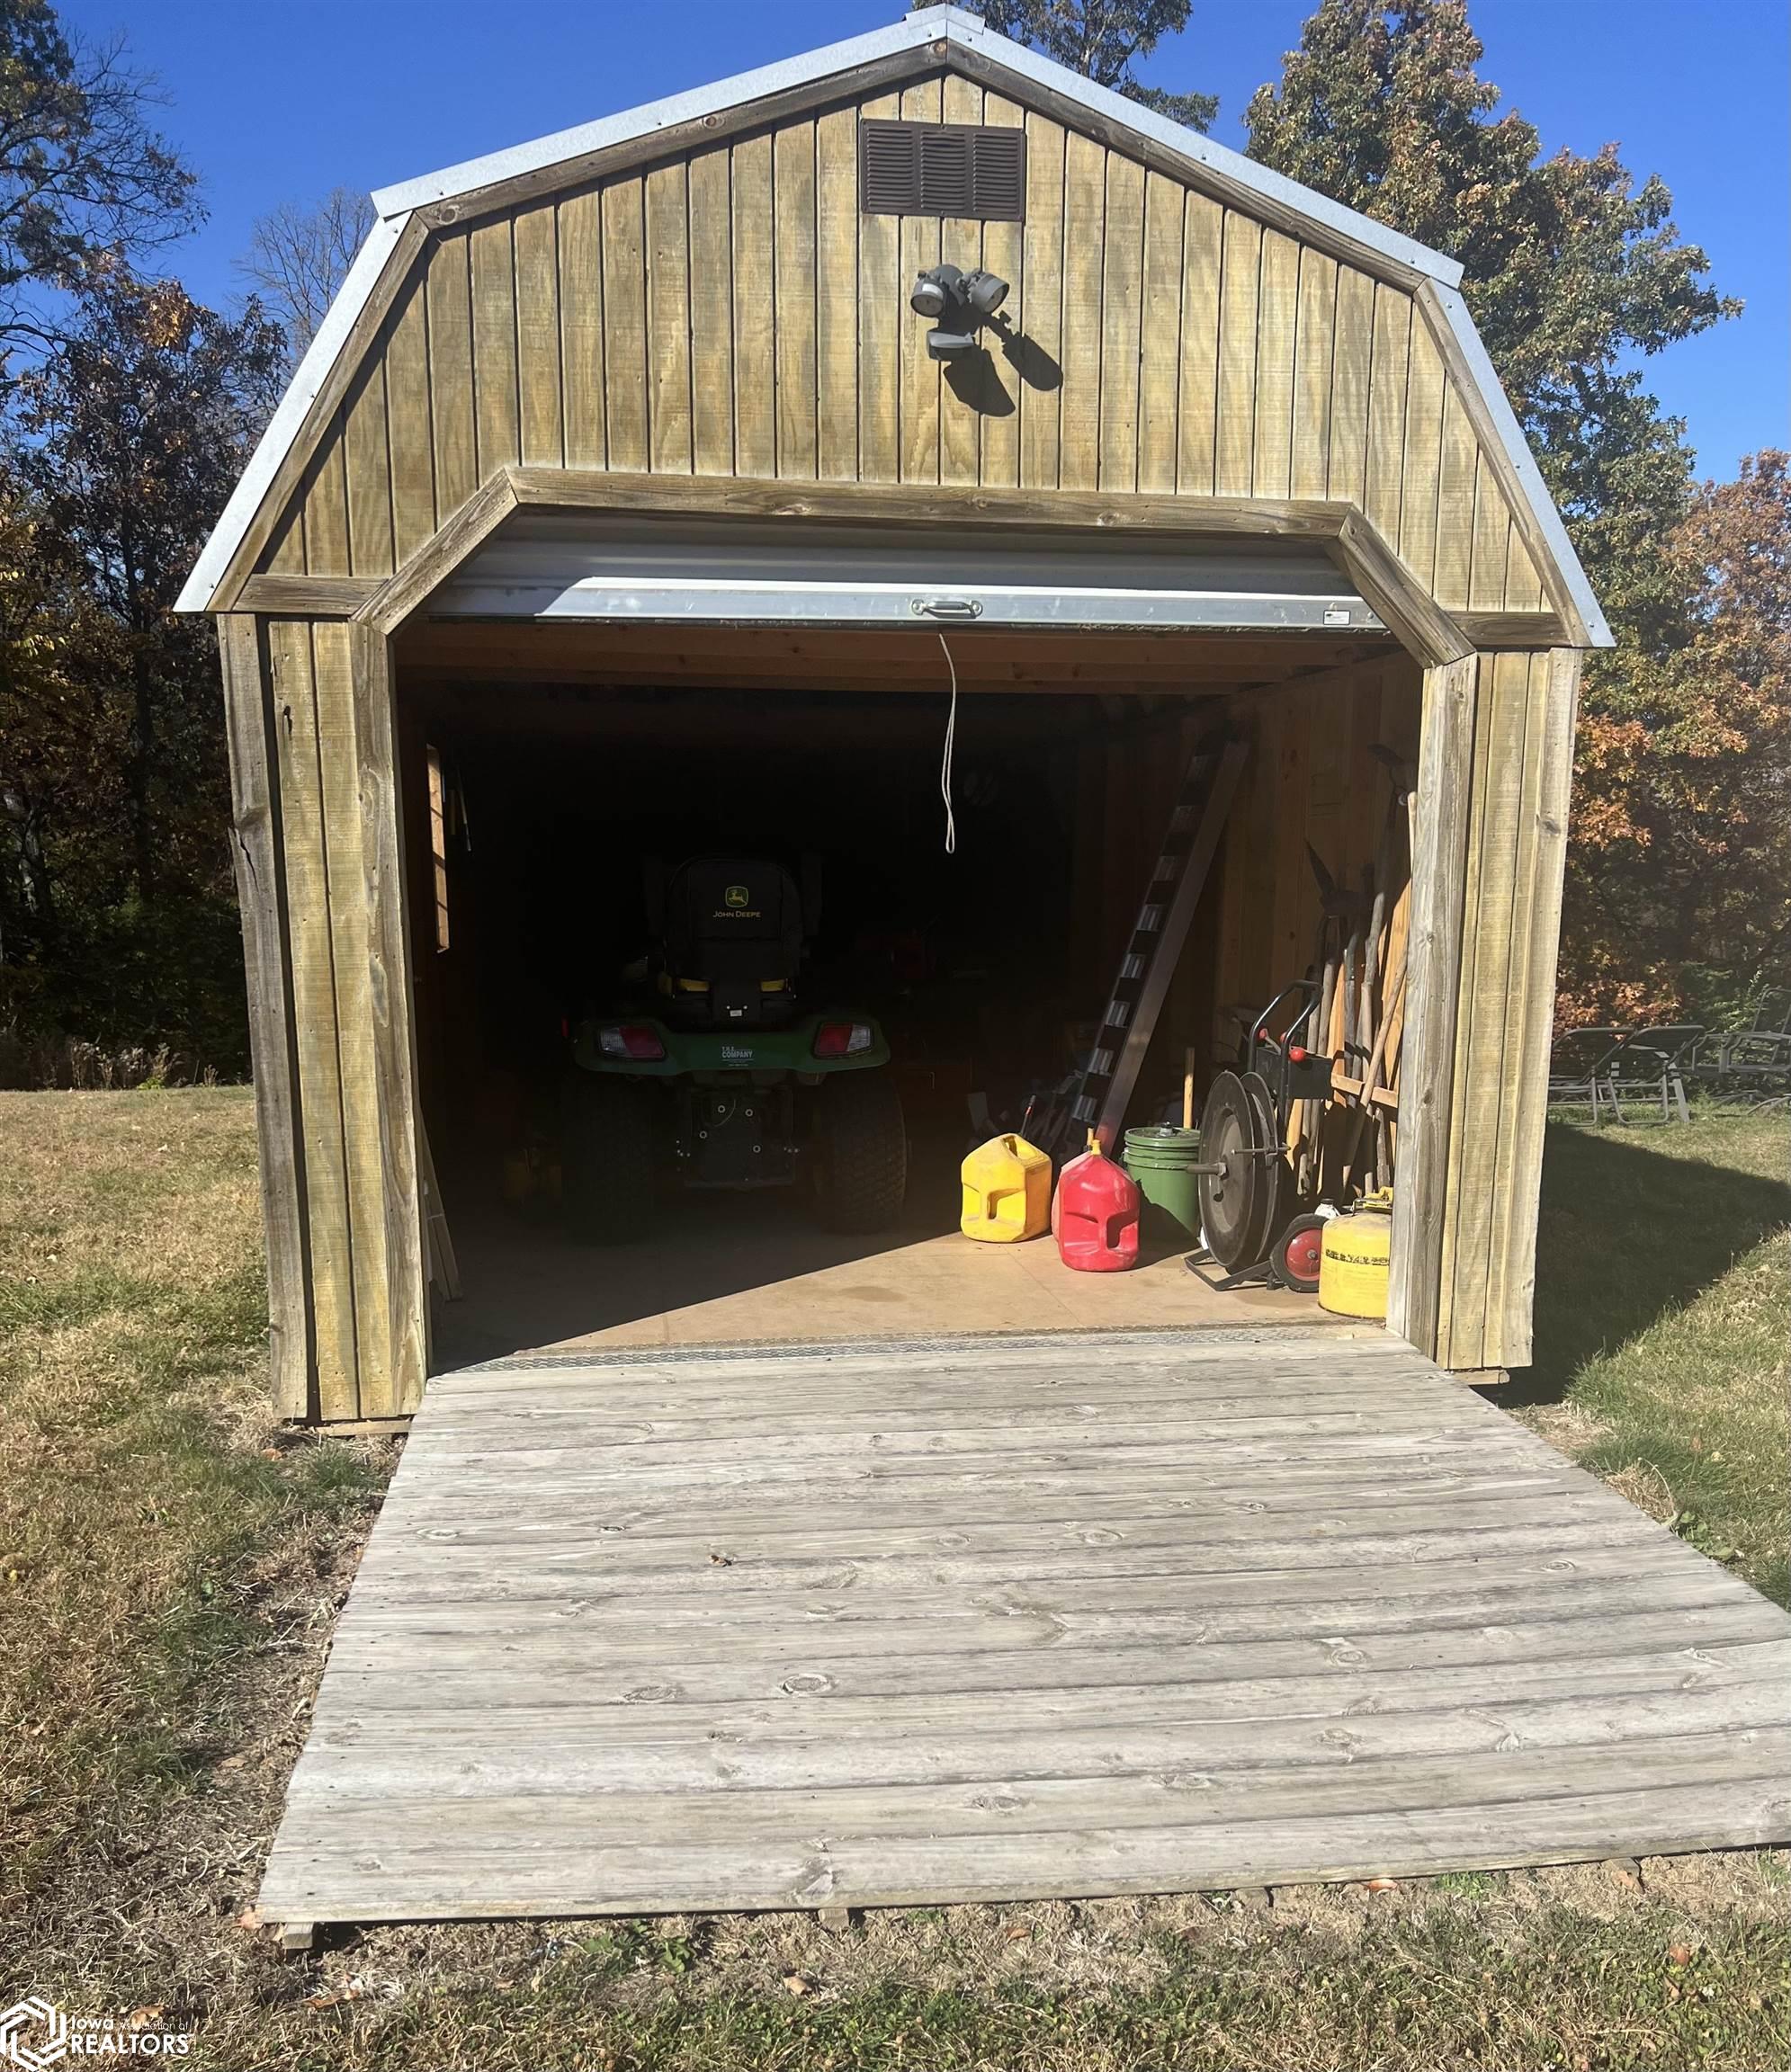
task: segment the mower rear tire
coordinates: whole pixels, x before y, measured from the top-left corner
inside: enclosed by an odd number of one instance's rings
[[[568,1229],[578,1243],[620,1245],[650,1236],[661,1184],[661,1133],[652,1089],[626,1080],[578,1074],[569,1087],[562,1158],[562,1201]]]
[[[879,1070],[844,1073],[824,1080],[817,1091],[814,1209],[821,1228],[843,1234],[869,1234],[890,1228],[900,1217],[907,1184],[907,1139],[900,1095],[892,1081]]]

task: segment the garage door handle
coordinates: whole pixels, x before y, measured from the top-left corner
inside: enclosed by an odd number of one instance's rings
[[[980,600],[965,597],[942,597],[927,598],[915,597],[910,600],[910,610],[915,614],[951,620],[972,620],[981,616],[983,608]]]

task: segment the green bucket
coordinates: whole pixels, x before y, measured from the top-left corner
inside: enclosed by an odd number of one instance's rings
[[[1162,1243],[1199,1242],[1198,1175],[1194,1169],[1200,1157],[1200,1131],[1166,1125],[1131,1129],[1124,1133],[1122,1164],[1139,1187],[1145,1204],[1144,1232]]]

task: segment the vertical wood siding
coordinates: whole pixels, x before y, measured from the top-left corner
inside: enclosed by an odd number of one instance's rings
[[[326,1421],[390,1416],[416,1407],[425,1364],[407,1014],[402,981],[403,933],[387,679],[355,651],[370,636],[344,623],[272,621],[265,630],[271,728],[267,755],[282,830],[288,965],[295,1066],[292,1102],[303,1175],[304,1252],[310,1297],[316,1414]]]
[[[323,575],[390,573],[495,470],[509,463],[765,478],[1341,500],[1357,504],[1446,607],[1536,608],[1543,589],[1422,311],[1410,296],[953,73],[784,123],[434,237],[307,473],[293,519],[276,530],[264,567]],[[858,121],[894,117],[1025,127],[1028,209],[1024,225],[860,215],[855,181]],[[944,258],[999,272],[1012,290],[986,353],[942,371],[905,302],[913,274]]]
[[[1486,655],[1479,657],[1472,794],[1466,840],[1462,947],[1448,1139],[1448,1183],[1443,1197],[1442,1263],[1437,1359],[1461,1370],[1520,1366],[1529,1362],[1536,1219],[1578,674],[1578,655],[1562,652]]]

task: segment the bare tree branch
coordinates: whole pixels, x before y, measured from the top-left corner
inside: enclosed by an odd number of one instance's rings
[[[313,207],[287,202],[255,221],[248,250],[236,266],[285,330],[295,359],[309,345],[375,219],[372,205],[363,195],[339,186]]]

